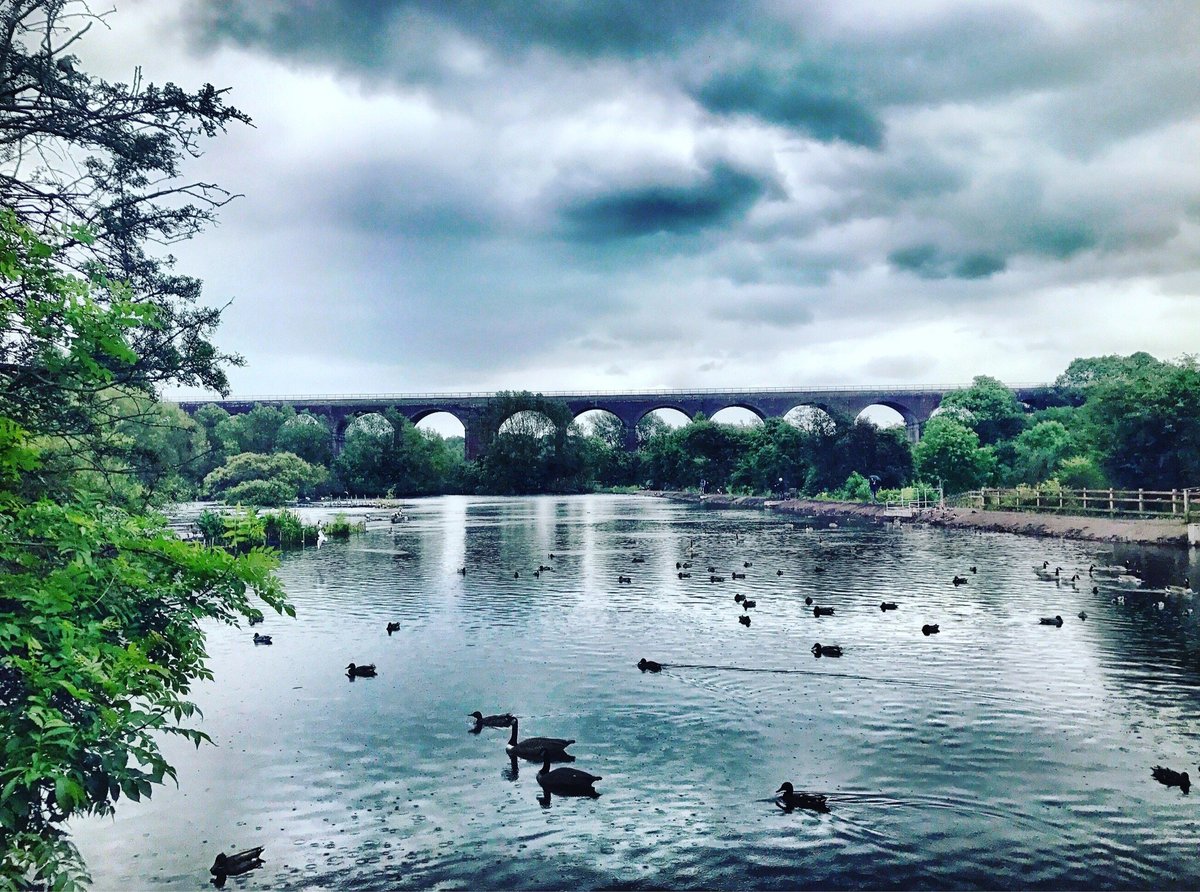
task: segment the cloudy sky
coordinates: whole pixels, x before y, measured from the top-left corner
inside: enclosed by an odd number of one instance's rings
[[[116,12],[77,49],[90,70],[126,82],[139,64],[147,80],[232,88],[228,98],[255,120],[213,141],[187,172],[245,195],[223,211],[220,225],[175,250],[182,270],[204,279],[209,303],[232,302],[217,341],[249,361],[231,374],[235,395],[518,389],[543,390],[964,382],[984,372],[1014,383],[1052,380],[1074,357],[1145,350],[1165,359],[1200,350],[1200,5],[1190,2],[806,3],[697,0],[525,0],[447,3],[423,0],[118,0]]]

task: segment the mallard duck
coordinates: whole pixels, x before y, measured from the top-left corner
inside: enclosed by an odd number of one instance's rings
[[[1039,619],[1039,624],[1043,625],[1061,627],[1063,620],[1061,616],[1057,615],[1053,617],[1043,617]]]
[[[952,579],[952,583],[955,587],[963,585],[967,583],[967,579],[965,577],[954,575]]]
[[[819,658],[823,656],[830,657],[841,657],[843,652],[841,647],[836,645],[821,645],[819,642],[814,644],[811,650],[815,657]]]
[[[777,569],[776,574],[778,576],[782,576],[784,572],[782,569]]]
[[[1187,576],[1183,576],[1183,586],[1177,586],[1169,585],[1165,586],[1165,590],[1168,594],[1179,595],[1188,595],[1192,594],[1189,577]]]
[[[1087,620],[1087,613],[1081,609],[1077,615],[1080,620]]]
[[[898,605],[894,602],[886,602],[881,602],[880,607],[881,611],[885,611],[894,610],[898,609]]]
[[[250,849],[228,855],[221,853],[217,855],[209,873],[219,877],[240,875],[263,865],[261,855],[264,850],[264,846],[258,846]]]
[[[508,727],[517,720],[511,713],[499,714],[485,716],[477,710],[468,715],[474,718],[477,726],[496,727]]]
[[[747,561],[743,561],[743,568],[748,568],[752,567],[752,562]]]
[[[811,810],[823,813],[829,813],[826,795],[795,791],[793,785],[789,782],[784,782],[776,792],[776,804],[787,812],[797,808]]]
[[[256,633],[254,633],[253,640],[254,644],[259,645],[272,645],[272,636]]]
[[[748,599],[744,599],[742,602],[743,609],[745,610],[753,608],[756,608],[757,605],[755,600]]]
[[[551,753],[545,752],[543,760],[543,765],[536,775],[537,782],[545,791],[563,796],[588,796],[596,799],[600,794],[592,786],[603,778],[580,770],[568,767],[550,768],[552,760]]]
[[[637,665],[639,669],[643,672],[649,671],[654,673],[661,672],[663,666],[658,662],[642,658]]]
[[[749,627],[751,624],[751,618],[747,615],[743,614],[738,617],[738,621],[745,626]]]
[[[709,573],[716,573],[718,569],[714,566],[709,566],[707,569]]]
[[[921,630],[923,634],[927,636],[940,633],[940,629],[938,624],[924,624]]]
[[[1152,770],[1152,777],[1160,783],[1169,786],[1179,786],[1184,794],[1187,794],[1190,788],[1190,778],[1186,771],[1180,772],[1160,766],[1155,766]]]
[[[363,665],[357,665],[352,662],[346,667],[347,675],[352,678],[359,677],[375,677],[377,674],[375,664]]]
[[[251,627],[264,621],[263,613],[255,611],[249,615],[248,624]]]
[[[810,596],[806,596],[804,600],[804,601],[807,606],[811,606],[813,603],[813,598]]]
[[[386,631],[389,636],[395,632],[401,629],[400,623],[396,622],[388,622],[386,626]]]
[[[833,607],[826,607],[817,605],[813,607],[813,613],[814,617],[829,616],[833,616],[835,611]]]
[[[541,760],[544,756],[555,761],[574,761],[575,757],[564,752],[565,748],[576,741],[572,739],[565,739],[541,737],[532,737],[518,742],[518,720],[514,717],[511,725],[512,731],[506,750],[510,756],[522,758],[531,761]]]

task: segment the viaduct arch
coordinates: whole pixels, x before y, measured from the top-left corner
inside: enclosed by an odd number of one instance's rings
[[[910,441],[917,442],[922,426],[941,403],[943,396],[959,386],[940,387],[778,388],[744,390],[709,389],[631,392],[545,392],[535,397],[564,404],[573,418],[589,410],[602,410],[617,416],[625,426],[627,450],[637,450],[636,425],[645,415],[658,409],[676,409],[692,419],[701,412],[710,417],[724,408],[742,407],[763,418],[781,418],[797,406],[812,406],[833,414],[856,416],[870,405],[884,405],[902,415]],[[286,406],[324,418],[334,433],[334,452],[340,451],[347,426],[358,416],[394,409],[414,423],[433,413],[445,412],[456,417],[464,426],[466,458],[478,459],[504,419],[495,420],[493,407],[501,397],[494,393],[444,393],[295,397],[240,398],[179,401],[178,405],[190,415],[205,405],[216,405],[233,415],[248,412],[256,405]],[[1051,401],[1054,389],[1048,385],[1013,387],[1018,399],[1035,408]]]

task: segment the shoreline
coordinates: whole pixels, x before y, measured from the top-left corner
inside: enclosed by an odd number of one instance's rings
[[[1188,548],[1187,525],[1181,520],[1038,514],[1023,512],[948,507],[919,510],[910,518],[899,518],[900,522],[923,524],[936,527],[1010,533],[1022,535]],[[883,504],[820,501],[801,499],[774,500],[763,497],[738,497],[723,495],[702,495],[686,492],[658,492],[643,491],[644,495],[697,504],[704,507],[754,509],[786,514],[831,519],[853,519],[886,523],[898,519],[887,515]]]

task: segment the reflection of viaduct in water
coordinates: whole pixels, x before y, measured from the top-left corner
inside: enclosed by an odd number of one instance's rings
[[[627,449],[637,450],[636,424],[644,415],[659,409],[675,409],[692,419],[700,412],[709,417],[726,408],[743,408],[762,418],[781,418],[797,407],[815,407],[832,414],[856,416],[869,406],[882,405],[901,414],[911,440],[919,439],[921,427],[941,402],[943,395],[957,387],[862,387],[798,389],[779,388],[744,390],[679,390],[624,393],[584,392],[557,392],[542,395],[566,405],[574,417],[591,410],[607,411],[624,424]],[[484,429],[489,423],[489,407],[497,395],[490,393],[446,393],[440,394],[231,399],[212,401],[183,401],[178,404],[190,414],[205,404],[217,405],[231,414],[249,412],[255,405],[286,406],[327,419],[334,434],[335,450],[341,447],[347,426],[359,417],[393,408],[416,424],[428,415],[448,412],[464,424],[466,457],[475,460],[496,431]],[[1014,387],[1018,399],[1033,407],[1041,406],[1052,389],[1046,385]]]

